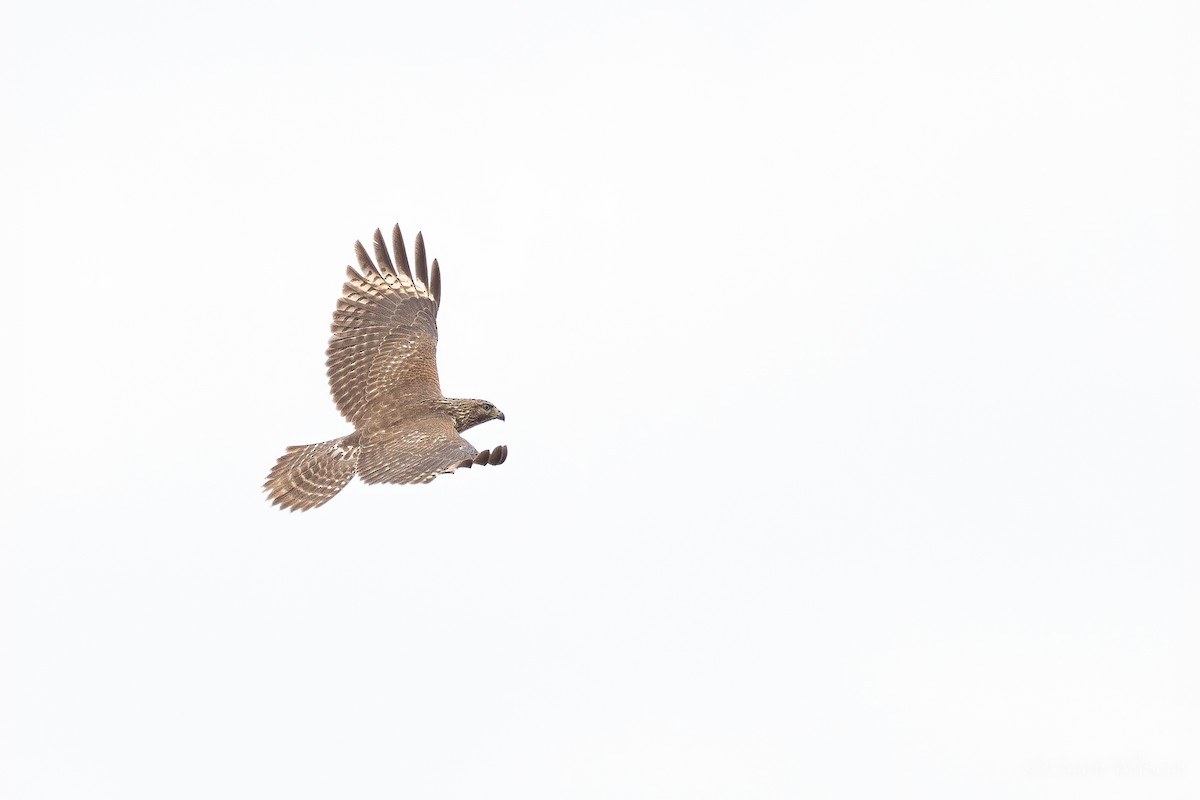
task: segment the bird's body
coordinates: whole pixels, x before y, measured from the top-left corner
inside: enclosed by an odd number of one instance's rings
[[[289,448],[273,468],[264,487],[273,503],[285,508],[304,510],[325,504],[357,474],[367,483],[423,483],[464,466],[502,463],[508,455],[506,446],[478,452],[458,434],[489,419],[504,419],[504,415],[486,400],[444,398],[441,392],[436,363],[437,315],[441,298],[440,268],[436,260],[427,270],[423,238],[419,232],[414,249],[415,273],[410,267],[399,226],[393,228],[393,248],[398,264],[394,265],[378,228],[374,237],[375,262],[359,242],[354,243],[360,271],[347,267],[348,278],[335,310],[327,362],[331,391],[339,410],[356,429],[352,434],[327,442]]]

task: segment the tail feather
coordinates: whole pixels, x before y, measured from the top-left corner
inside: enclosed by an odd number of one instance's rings
[[[333,440],[304,446],[291,446],[272,468],[263,487],[273,505],[279,505],[281,509],[306,510],[323,505],[343,489],[356,473],[359,453],[359,436],[357,432],[348,436]]]

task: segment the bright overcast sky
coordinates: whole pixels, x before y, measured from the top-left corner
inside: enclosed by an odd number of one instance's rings
[[[29,4],[5,15],[4,260],[11,333],[8,429],[17,431],[0,557],[0,793],[5,799],[422,798],[549,800],[880,798],[1193,798],[1200,795],[1200,247],[1200,15],[1186,2],[944,2],[703,3]],[[439,369],[447,395],[488,398],[508,416],[466,434],[479,449],[508,444],[509,462],[412,487],[352,485],[323,509],[298,515],[271,509],[259,487],[282,449],[349,433],[327,393],[323,348],[353,241],[398,222],[411,240],[420,229],[444,273]]]

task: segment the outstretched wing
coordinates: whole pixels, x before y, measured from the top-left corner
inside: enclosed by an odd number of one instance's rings
[[[397,425],[365,433],[358,463],[358,474],[365,483],[427,483],[439,475],[475,465],[498,465],[506,460],[508,447],[504,446],[480,452],[461,437],[448,416],[425,416],[408,424]]]
[[[393,247],[399,267],[394,266],[380,231],[376,229],[373,243],[377,263],[373,261],[359,241],[354,244],[361,273],[347,266],[347,278],[334,315],[331,340],[326,354],[331,392],[340,412],[358,428],[365,410],[379,397],[439,398],[441,394],[436,365],[436,317],[441,295],[440,269],[435,259],[430,274],[427,269],[423,236],[418,232],[414,254],[416,272],[411,271],[399,225],[393,228]]]

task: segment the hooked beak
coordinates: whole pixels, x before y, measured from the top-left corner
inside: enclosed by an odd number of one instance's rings
[[[498,412],[498,419],[502,421],[506,420],[505,419],[505,416],[503,412]]]

